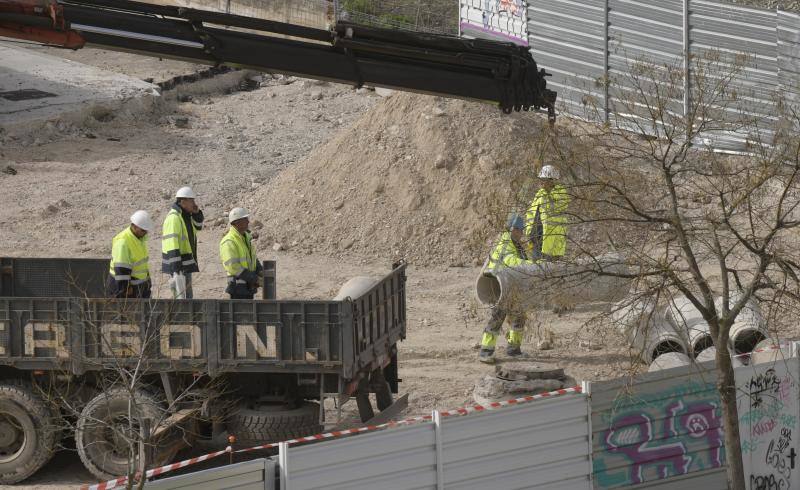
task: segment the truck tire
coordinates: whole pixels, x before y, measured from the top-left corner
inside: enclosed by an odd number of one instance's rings
[[[55,451],[61,435],[61,429],[58,415],[53,408],[43,400],[29,383],[5,380],[0,382],[0,484],[13,484],[28,478],[50,460]]]
[[[107,480],[128,474],[129,451],[124,434],[128,430],[129,408],[128,410],[129,390],[121,388],[113,388],[94,397],[84,408],[78,420],[75,433],[76,448],[83,464],[93,475],[102,480]],[[143,390],[137,390],[133,396],[137,403],[130,414],[134,419],[134,430],[139,431],[140,421],[148,418],[155,421],[163,417],[163,408],[153,395]],[[173,445],[158,446],[151,449],[152,460],[146,465],[150,468],[160,466],[173,459],[179,448]],[[116,424],[117,430],[112,429]]]
[[[235,436],[239,445],[259,445],[271,442],[278,442],[319,433],[324,429],[319,423],[319,404],[312,402],[304,402],[299,406],[294,408],[286,405],[273,404],[261,405],[254,408],[240,407],[228,420],[228,431]]]

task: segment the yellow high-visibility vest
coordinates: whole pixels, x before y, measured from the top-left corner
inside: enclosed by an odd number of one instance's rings
[[[252,236],[249,231],[243,235],[232,226],[227,233],[222,239],[219,246],[220,259],[228,277],[237,280],[244,271],[257,272],[258,264],[255,246],[252,242]],[[246,283],[242,279],[240,283]]]
[[[566,249],[566,230],[567,220],[566,211],[570,200],[565,188],[557,184],[549,193],[544,189],[539,189],[526,214],[525,235],[531,238],[529,249],[530,257],[536,257],[540,254],[552,256],[564,256]],[[538,243],[539,250],[532,249],[534,243]]]
[[[179,207],[175,204],[165,218],[162,229],[162,271],[169,274],[180,271],[190,273],[199,271],[199,267],[193,254],[188,231]],[[196,240],[198,230],[202,228],[202,224],[196,222],[192,219],[193,232]]]
[[[146,282],[149,278],[149,255],[147,247],[147,237],[146,235],[140,239],[134,235],[129,225],[112,239],[112,257],[109,272],[114,279],[119,282],[130,281],[130,285],[137,285]]]

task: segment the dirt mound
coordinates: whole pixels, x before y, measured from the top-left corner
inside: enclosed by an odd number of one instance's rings
[[[263,223],[254,224],[263,237],[262,246],[276,242],[289,249],[337,256],[348,255],[394,259],[404,257],[413,263],[459,265],[482,261],[486,251],[485,240],[497,233],[498,226],[521,191],[529,188],[543,117],[530,114],[504,115],[490,105],[409,94],[395,94],[380,103],[350,127],[251,195],[248,203]]]

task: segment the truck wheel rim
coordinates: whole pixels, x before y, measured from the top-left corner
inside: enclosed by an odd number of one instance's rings
[[[7,463],[16,459],[25,450],[28,440],[25,429],[26,426],[31,426],[30,419],[24,411],[16,407],[6,406],[0,407],[0,463]]]

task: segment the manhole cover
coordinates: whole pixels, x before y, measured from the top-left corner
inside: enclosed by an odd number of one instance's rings
[[[58,95],[34,89],[22,89],[13,91],[0,92],[0,98],[12,101],[18,101],[38,99],[50,97],[55,97]]]

